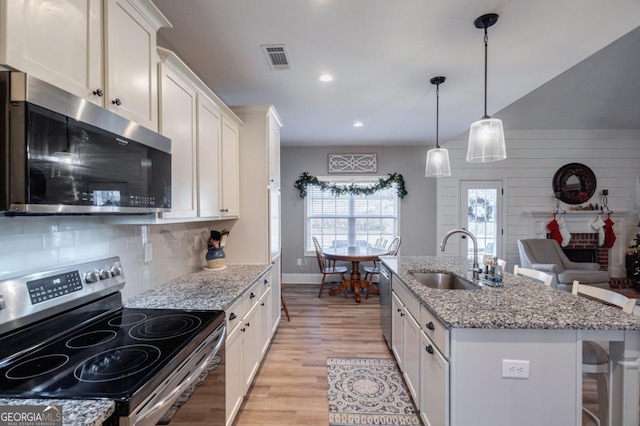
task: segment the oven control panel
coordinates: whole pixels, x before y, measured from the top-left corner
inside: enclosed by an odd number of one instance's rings
[[[32,304],[40,303],[52,299],[71,293],[82,290],[83,286],[82,280],[77,270],[54,276],[27,282],[27,286]]]
[[[112,256],[107,258],[92,260],[52,269],[33,270],[24,275],[0,281],[0,336],[4,333],[53,315],[78,307],[105,297],[118,294],[125,284],[125,277],[119,256]]]

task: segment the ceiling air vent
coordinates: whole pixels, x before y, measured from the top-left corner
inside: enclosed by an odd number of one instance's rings
[[[290,64],[286,52],[284,45],[260,45],[263,51],[269,65],[272,70],[286,70],[290,69]]]

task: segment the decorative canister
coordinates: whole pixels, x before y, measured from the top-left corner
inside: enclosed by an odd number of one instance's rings
[[[225,262],[225,253],[222,247],[209,247],[207,251],[206,256],[207,265],[209,269],[223,269],[226,267]]]

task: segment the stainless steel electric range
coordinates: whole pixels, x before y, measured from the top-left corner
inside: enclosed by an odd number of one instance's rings
[[[225,324],[223,311],[211,311],[123,308],[120,291],[125,283],[124,273],[118,257],[47,271],[41,271],[21,277],[0,282],[0,397],[19,398],[106,399],[115,401],[116,409],[109,423],[120,425],[154,425],[185,390],[194,383],[214,358],[219,361],[224,355]],[[221,414],[224,421],[224,409]]]

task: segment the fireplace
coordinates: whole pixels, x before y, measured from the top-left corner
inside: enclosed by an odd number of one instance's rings
[[[571,261],[575,262],[598,263],[598,249],[570,249],[564,248],[562,249],[565,254]]]

